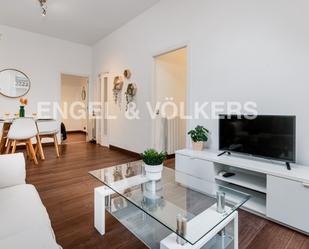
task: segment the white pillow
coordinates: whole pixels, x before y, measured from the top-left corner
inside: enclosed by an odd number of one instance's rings
[[[0,188],[10,187],[16,185],[25,184],[26,173],[25,168],[25,161],[23,153],[18,153],[16,154],[0,155]]]

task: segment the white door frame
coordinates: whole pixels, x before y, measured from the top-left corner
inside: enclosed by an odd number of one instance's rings
[[[110,78],[109,78],[108,74],[104,73],[106,74],[99,74],[98,95],[98,101],[99,101],[101,105],[100,110],[100,115],[101,115],[100,119],[96,122],[98,125],[97,130],[96,128],[97,133],[96,140],[97,138],[97,143],[98,143],[103,146],[109,147],[109,123],[107,118],[107,108],[109,97],[108,91],[109,87],[108,88]],[[105,126],[107,126],[106,129],[106,133],[105,130]]]
[[[71,72],[60,72],[59,75],[60,75],[59,78],[60,85],[59,89],[60,95],[60,104],[62,104],[62,75],[69,75],[84,78],[88,79],[87,80],[87,87],[86,92],[87,90],[86,97],[86,104],[87,102],[86,111],[86,139],[87,143],[91,138],[92,136],[92,132],[91,128],[89,114],[90,96],[90,75],[85,75],[77,73]],[[60,122],[64,122],[63,121],[62,117],[59,117]],[[61,140],[62,139],[59,139],[59,144]]]
[[[98,116],[101,115],[102,111],[102,109],[101,104],[98,111],[96,108],[97,113],[96,114],[94,110],[93,113],[95,116],[93,121],[95,125],[95,137],[97,144],[100,144],[101,146],[102,141],[101,130],[102,132],[101,127],[102,123],[101,119],[98,119]],[[102,74],[99,74],[98,77],[98,83],[96,89],[97,87],[97,100],[100,104],[101,103],[102,95]]]
[[[153,109],[156,105],[157,97],[156,89],[157,91],[156,80],[156,58],[160,56],[180,49],[185,48],[187,49],[187,70],[186,101],[186,106],[187,112],[189,115],[191,108],[191,93],[191,47],[189,42],[186,42],[179,44],[157,52],[153,54],[153,77],[151,91],[152,89],[151,102]],[[152,126],[151,135],[151,147],[155,148],[156,134],[156,124],[155,120],[151,120],[151,128]],[[186,120],[186,128],[188,129],[190,126],[190,120]],[[186,137],[186,147],[188,147],[190,141],[187,135]]]

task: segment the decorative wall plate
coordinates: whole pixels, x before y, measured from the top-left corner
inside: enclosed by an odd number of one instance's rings
[[[85,101],[87,96],[85,87],[83,87],[82,90],[81,96],[83,101]]]

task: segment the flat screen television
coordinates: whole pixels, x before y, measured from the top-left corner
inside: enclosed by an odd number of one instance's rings
[[[295,149],[296,131],[296,116],[282,116],[260,115],[256,116],[253,120],[253,116],[248,119],[245,115],[220,115],[219,120],[219,150],[227,152],[233,152],[245,154],[253,156],[282,161],[289,163],[295,163],[296,157]]]

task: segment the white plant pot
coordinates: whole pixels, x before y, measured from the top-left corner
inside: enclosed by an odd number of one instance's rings
[[[156,181],[161,179],[162,178],[163,164],[154,166],[149,165],[145,164],[144,164],[146,175],[147,178],[152,181]]]
[[[204,146],[204,142],[202,141],[198,141],[200,142],[192,142],[192,146],[193,150],[200,151],[202,151]]]

